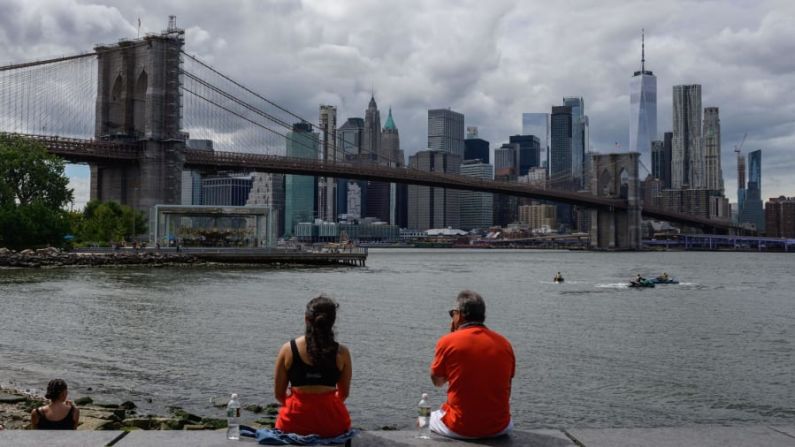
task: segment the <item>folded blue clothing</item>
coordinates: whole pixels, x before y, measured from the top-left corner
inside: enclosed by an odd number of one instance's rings
[[[247,437],[256,438],[258,444],[265,445],[300,445],[304,446],[317,445],[344,445],[356,436],[357,430],[351,430],[343,434],[333,438],[323,438],[317,435],[301,435],[293,433],[286,433],[276,429],[256,429],[246,426],[240,425],[240,435]]]

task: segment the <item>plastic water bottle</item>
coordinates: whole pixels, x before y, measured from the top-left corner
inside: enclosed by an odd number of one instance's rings
[[[239,420],[240,416],[240,403],[238,399],[238,394],[232,394],[227,406],[227,418],[228,422],[227,435],[227,439],[232,440],[239,440],[240,438]]]
[[[418,414],[417,425],[418,433],[417,437],[421,439],[430,439],[430,421],[431,407],[429,402],[427,393],[423,393],[418,404]]]

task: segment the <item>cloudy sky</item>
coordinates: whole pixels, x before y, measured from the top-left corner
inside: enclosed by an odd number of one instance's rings
[[[671,89],[676,84],[702,83],[703,105],[721,108],[723,170],[729,198],[735,200],[736,166],[733,148],[747,131],[744,151],[763,149],[763,197],[795,194],[795,2],[789,0],[663,1],[617,1],[403,0],[390,2],[357,0],[261,0],[239,1],[181,0],[100,1],[54,0],[0,0],[0,61],[16,62],[90,50],[96,42],[112,43],[122,37],[136,37],[139,17],[143,32],[160,32],[172,13],[186,32],[186,49],[246,85],[303,116],[315,117],[320,103],[337,105],[340,123],[347,117],[362,116],[373,87],[384,120],[391,105],[404,150],[410,154],[426,147],[427,108],[449,107],[466,115],[466,125],[478,125],[481,136],[497,146],[521,130],[521,112],[547,112],[565,96],[583,96],[591,125],[591,149],[603,152],[627,149],[629,105],[628,83],[633,71],[640,68],[640,28],[646,28],[647,65],[658,77],[658,131],[671,129]],[[79,205],[87,199],[87,168],[70,167]]]

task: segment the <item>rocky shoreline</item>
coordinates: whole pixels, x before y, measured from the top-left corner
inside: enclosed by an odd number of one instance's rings
[[[82,431],[105,430],[211,430],[226,429],[227,421],[223,418],[205,417],[190,413],[179,407],[169,407],[169,415],[141,414],[134,402],[128,401],[119,403],[103,402],[96,402],[90,397],[84,396],[74,400],[75,405],[80,409],[80,423],[77,429]],[[46,400],[41,396],[13,389],[0,388],[0,424],[7,429],[30,429],[30,414],[32,410],[46,404]],[[251,404],[243,407],[241,419],[244,424],[257,428],[272,428],[280,405],[272,403],[265,405]],[[216,398],[212,400],[215,408],[224,408],[227,402],[225,398]]]
[[[47,248],[35,250],[29,249],[17,252],[6,248],[0,248],[0,267],[31,268],[77,266],[155,265],[194,264],[202,261],[195,256],[179,252],[165,252],[145,250],[86,253],[62,251],[56,248]]]

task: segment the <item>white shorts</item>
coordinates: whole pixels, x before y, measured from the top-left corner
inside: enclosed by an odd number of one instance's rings
[[[460,435],[454,432],[447,427],[442,420],[445,413],[441,409],[432,412],[430,418],[430,430],[433,432],[446,437],[458,439],[476,439],[489,438],[501,436],[509,433],[513,428],[512,420],[510,420],[506,428],[495,434],[479,438],[471,437]]]

